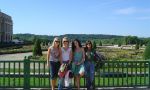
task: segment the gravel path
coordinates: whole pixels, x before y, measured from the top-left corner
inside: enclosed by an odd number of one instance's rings
[[[4,60],[23,60],[25,56],[28,56],[32,55],[32,52],[27,52],[29,53],[22,53],[10,54],[6,54],[0,55],[0,60],[6,61]],[[45,50],[43,53],[47,53]]]

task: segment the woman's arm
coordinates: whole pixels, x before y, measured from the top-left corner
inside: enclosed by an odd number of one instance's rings
[[[62,63],[62,51],[60,47],[59,49],[59,54],[60,54],[59,58],[61,65]]]
[[[69,65],[71,63],[72,59],[72,50],[70,50],[69,59]]]
[[[83,53],[82,58],[82,64],[85,60],[85,52],[83,47],[82,49],[82,55]]]
[[[50,64],[49,60],[50,58],[50,50],[52,49],[48,48],[47,55],[47,65],[49,68]]]
[[[83,48],[81,48],[82,52],[82,58],[81,62],[78,63],[78,65],[82,64],[85,60],[85,52]]]

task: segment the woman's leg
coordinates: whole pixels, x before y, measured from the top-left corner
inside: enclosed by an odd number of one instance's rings
[[[77,76],[77,86],[78,90],[80,90],[80,79],[84,74],[84,72],[81,73],[81,74]]]
[[[75,87],[77,87],[77,82],[78,84],[77,80],[77,76],[74,77],[75,82],[74,80],[75,84]]]
[[[51,61],[50,64],[50,76],[51,80],[50,81],[51,85],[51,89],[54,90],[55,88],[55,64],[54,66],[55,63]]]
[[[67,88],[67,90],[72,90],[72,85],[70,84]]]
[[[64,78],[59,78],[58,86],[58,90],[63,90]]]
[[[86,83],[87,90],[90,90],[90,65],[88,61],[87,60],[84,64],[85,68],[85,71]]]
[[[94,64],[91,64],[90,69],[91,74],[90,72],[91,81],[93,82],[94,81],[95,69]]]
[[[51,82],[51,86],[52,90],[56,90],[55,89],[57,78],[58,71],[59,65],[59,64],[60,63],[51,61],[50,64],[50,72]]]
[[[77,86],[78,90],[80,90],[80,79],[84,74],[85,70],[83,65],[81,66],[80,66],[79,70],[79,74],[77,76],[76,82],[77,80]]]
[[[77,90],[80,90],[80,83],[79,76],[75,76],[75,85],[77,88]]]
[[[77,90],[80,90],[80,76],[77,76]]]
[[[90,86],[93,87],[93,86],[94,82],[93,84],[95,72],[95,67],[93,63],[91,63],[90,66]]]
[[[51,79],[51,90],[55,90],[55,82],[56,80],[55,79]]]

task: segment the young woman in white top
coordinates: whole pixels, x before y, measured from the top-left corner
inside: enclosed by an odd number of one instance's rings
[[[70,65],[72,58],[72,51],[70,47],[69,46],[69,41],[67,37],[64,37],[62,41],[63,45],[61,49],[61,63],[64,64],[62,63],[68,64],[68,67]],[[58,86],[58,90],[63,90],[64,81],[64,77],[61,78],[60,76]],[[71,90],[71,86],[69,86],[68,89]]]
[[[59,46],[60,45],[60,41],[58,37],[54,38],[54,39],[52,44],[53,45],[48,48],[47,57],[47,65],[50,69],[50,73],[51,85],[51,89],[54,90],[55,90],[56,82],[58,75],[58,71],[60,66],[60,62],[61,50]]]

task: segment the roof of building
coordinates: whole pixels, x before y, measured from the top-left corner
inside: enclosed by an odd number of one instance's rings
[[[0,17],[6,18],[7,19],[11,19],[11,16],[8,15],[0,11]]]

